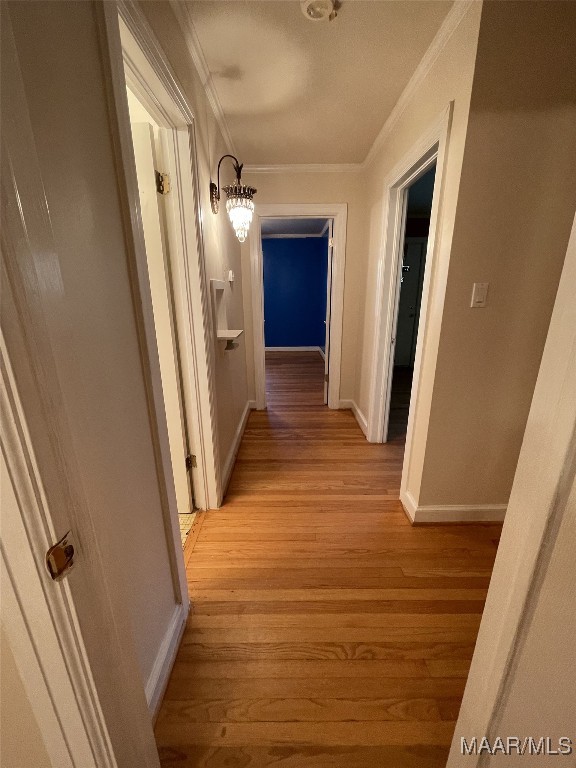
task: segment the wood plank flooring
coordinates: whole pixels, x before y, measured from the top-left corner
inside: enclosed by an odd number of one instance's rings
[[[156,735],[163,768],[440,768],[445,765],[480,621],[500,530],[495,524],[411,527],[398,501],[403,445],[401,424],[395,425],[396,438],[386,446],[367,443],[350,411],[329,411],[322,403],[323,362],[317,353],[268,353],[267,358],[268,411],[251,413],[223,508],[200,515],[185,550],[192,610],[156,725]]]

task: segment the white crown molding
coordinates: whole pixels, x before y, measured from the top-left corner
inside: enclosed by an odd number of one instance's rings
[[[473,4],[482,0],[456,0],[453,5],[407,84],[382,128],[362,164],[363,169],[367,167],[381,148],[394,127],[404,112],[415,92],[430,71],[440,54],[445,47]]]
[[[300,173],[304,174],[309,173],[351,173],[359,172],[364,166],[360,163],[336,164],[323,163],[309,164],[286,164],[254,165],[244,164],[244,172],[265,174]]]
[[[168,0],[172,10],[184,33],[185,42],[199,76],[207,98],[214,115],[227,148],[228,152],[238,155],[229,130],[222,107],[219,100],[198,36],[191,17],[190,5],[179,0]]]
[[[482,0],[456,0],[453,5],[400,96],[389,116],[372,145],[364,161],[360,163],[344,164],[321,164],[245,165],[245,171],[252,173],[332,173],[359,172],[367,168],[383,145],[405,110],[417,89],[430,71],[437,59],[472,6]]]

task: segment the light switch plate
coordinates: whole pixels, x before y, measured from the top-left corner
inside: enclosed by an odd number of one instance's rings
[[[474,283],[473,288],[470,306],[473,308],[481,308],[486,307],[487,302],[487,298],[489,283]]]

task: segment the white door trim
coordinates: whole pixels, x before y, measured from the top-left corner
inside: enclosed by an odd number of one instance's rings
[[[329,408],[337,410],[340,406],[340,384],[345,263],[346,251],[347,203],[333,203],[331,204],[257,204],[249,236],[252,294],[253,334],[254,352],[256,408],[261,410],[266,408],[265,377],[264,306],[263,267],[261,225],[261,218],[278,217],[300,218],[304,217],[319,218],[332,218],[334,222],[334,240],[332,270],[332,300],[331,304],[328,403]]]
[[[383,186],[385,203],[375,297],[374,313],[376,330],[372,355],[372,374],[368,421],[368,438],[370,442],[383,442],[389,400],[391,375],[390,368],[393,361],[391,341],[394,335],[397,311],[398,289],[398,272],[402,255],[403,215],[405,189],[436,162],[436,175],[428,241],[426,268],[423,287],[420,316],[401,488],[401,498],[408,492],[407,481],[413,454],[413,441],[416,424],[421,432],[426,432],[430,414],[430,400],[420,398],[425,360],[427,371],[434,371],[438,352],[437,335],[431,333],[432,326],[439,326],[445,294],[447,274],[447,260],[443,257],[440,225],[445,184],[444,178],[453,108],[452,101],[443,112],[412,147],[402,160],[387,176]]]
[[[323,401],[326,405],[328,402],[330,373],[329,369],[330,363],[330,335],[329,331],[331,326],[332,279],[333,244],[334,242],[334,223],[333,219],[329,219],[326,223],[323,232],[328,232],[327,264],[326,304],[325,327],[325,333],[324,352],[320,351],[325,363],[325,376],[328,375],[328,381],[324,383]]]
[[[104,4],[110,24],[120,17],[122,53],[128,83],[160,125],[167,127],[165,147],[171,174],[172,189],[166,200],[176,318],[190,448],[196,457],[196,466],[192,471],[196,505],[202,509],[217,508],[221,494],[221,482],[218,435],[214,405],[215,400],[213,346],[200,214],[194,113],[177,82],[169,64],[146,19],[132,0],[119,0],[118,4]],[[139,262],[146,256],[138,213],[139,206],[123,73],[112,65],[111,72],[115,105],[118,116],[122,162],[127,184],[136,257]],[[153,332],[153,316],[145,318],[146,334]],[[139,280],[148,271],[144,262],[138,269]],[[175,538],[180,541],[176,518]],[[155,348],[155,336],[149,343]],[[149,307],[143,307],[146,316]]]

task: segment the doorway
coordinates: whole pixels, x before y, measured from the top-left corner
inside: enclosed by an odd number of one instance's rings
[[[268,219],[282,220],[286,219],[309,220],[320,220],[329,221],[328,236],[331,252],[328,260],[329,272],[326,279],[326,308],[329,312],[328,319],[324,314],[322,323],[326,322],[326,329],[324,349],[324,379],[321,383],[324,400],[331,409],[340,409],[340,382],[345,256],[347,216],[347,205],[340,203],[326,204],[259,204],[254,214],[254,218],[249,237],[252,293],[252,317],[253,329],[256,408],[261,411],[267,406],[266,385],[266,352],[264,306],[264,264],[262,232],[262,224]],[[292,314],[296,315],[301,311],[299,306]],[[315,348],[321,347],[321,343],[314,343]]]
[[[167,216],[165,197],[169,192],[169,176],[166,172],[167,165],[164,149],[166,133],[129,88],[127,88],[130,121],[150,287],[164,403],[181,541],[183,546],[194,521],[194,495],[191,471],[192,467],[190,440],[187,426],[186,407],[182,383],[182,372],[178,346],[178,330],[176,322],[169,244],[167,233]]]
[[[164,475],[169,481],[167,505],[176,543],[180,543],[178,512],[185,494],[182,472],[188,470],[187,483],[193,485],[195,505],[200,509],[218,508],[221,498],[220,462],[217,429],[211,405],[214,385],[210,353],[211,313],[209,307],[200,219],[194,115],[163,60],[156,57],[154,47],[143,45],[139,28],[140,20],[123,4],[118,14],[124,71],[115,78],[116,99],[125,127],[122,132],[123,165],[129,184],[131,228],[135,243],[136,277],[143,306],[145,353],[153,370],[150,385],[154,413],[159,432],[156,440]],[[179,429],[168,430],[164,390],[166,377],[160,366],[161,354],[171,370],[172,392],[172,424],[180,423]],[[159,301],[153,301],[147,241],[163,252],[157,260]],[[144,182],[155,222],[152,235],[145,232],[142,218]],[[183,449],[178,451],[179,503],[174,485],[172,445],[183,444]],[[166,348],[161,349],[156,317],[161,304]],[[143,147],[137,170],[133,134],[135,125],[142,125],[137,144]],[[164,195],[156,192],[156,184],[162,181]],[[168,176],[158,179],[156,171]],[[192,497],[189,484],[186,497]]]
[[[400,494],[400,499],[409,518],[413,521],[414,499],[422,476],[424,453],[421,449],[425,444],[430,417],[431,403],[450,253],[446,250],[442,222],[443,201],[445,194],[444,176],[446,167],[453,107],[452,102],[435,119],[382,181],[382,227],[373,304],[366,309],[374,314],[375,327],[366,438],[371,442],[385,442],[387,438],[393,375],[397,317],[400,294],[407,205],[407,190],[435,166],[434,187],[423,277],[406,432]]]
[[[405,440],[407,429],[418,334],[430,223],[436,168],[435,164],[425,174],[411,184],[405,191],[405,200],[404,235],[401,247],[402,259],[401,269],[399,273],[399,287],[396,312],[396,328],[394,336],[391,390],[386,431],[383,441]]]
[[[305,405],[327,404],[330,345],[330,325],[333,219],[307,217],[295,218],[263,218],[261,224],[263,267],[265,352],[266,360],[266,394],[268,403],[284,402],[286,396]]]

